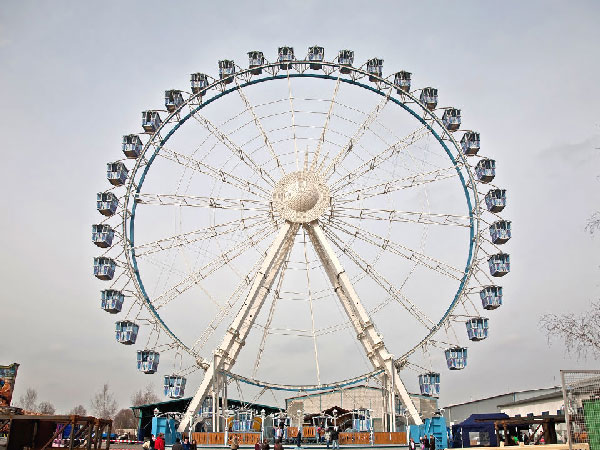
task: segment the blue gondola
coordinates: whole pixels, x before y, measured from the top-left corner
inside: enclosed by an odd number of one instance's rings
[[[437,107],[438,101],[438,92],[437,88],[430,87],[426,87],[422,89],[420,96],[420,101],[425,104],[425,105],[429,110],[433,110]]]
[[[200,73],[192,73],[190,79],[191,87],[193,94],[197,94],[208,86],[208,79],[206,74]],[[199,97],[201,98],[201,94]]]
[[[499,253],[501,254],[496,254],[489,257],[488,262],[491,275],[495,277],[500,277],[505,275],[510,272],[510,258],[508,254],[504,253]]]
[[[263,52],[257,51],[248,51],[249,63],[249,68],[251,69],[251,73],[255,75],[260,75],[262,72],[261,66],[265,63],[265,60]]]
[[[464,369],[467,365],[467,348],[461,347],[453,347],[445,350],[445,354],[447,365],[450,370],[459,370]]]
[[[92,242],[97,246],[103,248],[107,248],[111,246],[114,238],[114,230],[107,224],[92,224]]]
[[[131,345],[135,343],[138,336],[139,326],[132,321],[125,320],[121,321],[116,321],[116,341],[125,345]]]
[[[173,89],[171,90],[165,90],[165,106],[168,111],[173,112],[181,106],[184,102],[182,91]]]
[[[158,367],[160,356],[159,352],[152,350],[137,350],[137,369],[142,372],[146,374],[152,374],[156,372]]]
[[[121,186],[125,184],[128,175],[128,171],[124,163],[120,162],[107,163],[107,178],[109,182],[113,185],[117,186]]]
[[[489,159],[481,159],[477,164],[475,168],[476,175],[478,180],[484,183],[488,183],[494,179],[495,175],[495,160]]]
[[[237,432],[246,432],[253,431],[252,427],[254,420],[254,415],[252,411],[248,410],[236,410],[234,418],[232,425],[232,431]]]
[[[483,308],[487,310],[493,310],[501,306],[502,302],[503,290],[501,286],[492,285],[486,286],[480,291],[480,296],[482,303]]]
[[[460,141],[463,154],[469,156],[476,155],[480,149],[480,133],[472,131],[466,131]]]
[[[443,114],[442,121],[443,125],[450,131],[455,131],[459,129],[461,124],[461,110],[454,108],[446,108]]]
[[[233,80],[233,76],[235,73],[235,64],[233,60],[223,60],[219,61],[218,60],[219,76],[224,84],[230,84]]]
[[[309,67],[314,70],[318,70],[322,68],[321,62],[324,60],[324,48],[319,46],[314,46],[310,47],[309,46],[307,59],[311,62]]]
[[[116,262],[112,258],[104,257],[94,257],[94,276],[102,280],[112,280],[116,269]]]
[[[338,56],[338,62],[340,65],[340,72],[343,74],[349,74],[351,71],[350,67],[352,66],[354,59],[354,52],[351,50],[340,50]]]
[[[418,379],[421,395],[423,395],[435,397],[439,397],[440,389],[440,374],[433,372],[428,372],[418,376]]]
[[[382,77],[383,59],[374,58],[367,61],[367,73],[369,73],[369,81],[373,82],[378,80],[378,78]]]
[[[97,194],[97,209],[101,214],[106,216],[110,216],[114,215],[118,207],[118,198],[111,192],[102,192]]]
[[[485,202],[488,210],[492,212],[501,212],[505,208],[506,204],[506,189],[491,189],[485,196]]]
[[[118,313],[122,310],[122,306],[124,301],[124,294],[120,291],[110,289],[106,290],[101,290],[101,308],[110,314],[114,314]]]
[[[365,408],[358,408],[352,411],[352,432],[369,432],[373,431],[373,419],[370,410]]]
[[[468,337],[471,341],[478,341],[488,338],[488,333],[489,327],[487,318],[478,317],[466,320],[466,325]]]
[[[291,61],[294,61],[295,57],[294,56],[294,51],[293,47],[284,46],[278,48],[278,62],[282,63],[278,66],[282,69],[291,69],[292,67]]]
[[[511,222],[504,220],[500,220],[493,223],[492,224],[489,229],[492,241],[495,244],[502,244],[508,241],[511,237]]]
[[[394,85],[398,87],[397,92],[399,94],[403,92],[409,92],[411,85],[411,73],[406,71],[400,71],[395,74],[394,79]]]
[[[136,159],[140,154],[142,152],[143,146],[142,142],[139,136],[135,134],[131,134],[129,135],[124,135],[122,143],[122,150],[126,157],[132,159]]]
[[[159,113],[156,111],[148,110],[142,112],[142,126],[146,133],[153,133],[157,131],[160,126],[162,122]]]
[[[183,398],[185,389],[186,379],[185,377],[173,374],[174,375],[164,375],[164,394],[170,398],[175,399]]]

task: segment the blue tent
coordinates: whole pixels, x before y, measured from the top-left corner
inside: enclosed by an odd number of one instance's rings
[[[490,446],[494,447],[498,446],[494,425],[494,421],[510,418],[505,413],[493,413],[491,414],[473,414],[463,422],[452,426],[452,448],[471,447],[471,441],[477,441],[478,445],[473,446]]]

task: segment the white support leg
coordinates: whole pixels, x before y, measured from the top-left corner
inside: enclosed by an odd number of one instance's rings
[[[299,224],[286,222],[278,233],[274,241],[268,250],[246,298],[237,315],[226,332],[221,344],[215,352],[213,361],[209,366],[205,373],[204,379],[190,403],[178,428],[178,432],[185,432],[186,428],[190,425],[200,406],[213,387],[214,376],[221,370],[229,370],[235,363],[237,357],[254,322],[277,275],[293,244],[294,238],[299,228]],[[218,404],[213,404],[214,410],[218,410]]]
[[[419,425],[423,423],[394,365],[393,356],[387,351],[381,335],[378,334],[370,318],[352,285],[349,278],[332,249],[317,221],[314,221],[304,225],[331,283],[345,310],[370,361],[376,369],[383,369],[387,377],[388,382],[399,395],[401,400],[410,414],[415,424]],[[392,412],[395,407],[392,403]]]

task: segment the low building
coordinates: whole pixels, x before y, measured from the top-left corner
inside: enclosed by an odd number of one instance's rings
[[[302,395],[285,399],[286,411],[289,417],[297,417],[297,411],[302,411],[304,415],[316,414],[335,407],[347,410],[354,410],[363,409],[370,410],[375,431],[383,431],[384,402],[385,398],[382,389],[366,385],[358,385],[342,389]],[[418,412],[423,419],[432,417],[438,409],[438,399],[433,397],[425,396],[418,394],[409,394]],[[406,425],[406,417],[404,407],[397,401],[396,410],[396,425],[399,430],[403,430]],[[409,417],[408,424],[412,423]]]
[[[449,425],[462,422],[473,414],[483,414],[504,412],[501,406],[521,401],[548,394],[554,394],[558,393],[562,396],[562,391],[560,386],[553,386],[555,387],[517,391],[501,394],[480,399],[446,406],[443,409],[443,414]],[[511,416],[515,414],[507,413]],[[553,414],[557,413],[554,410]]]

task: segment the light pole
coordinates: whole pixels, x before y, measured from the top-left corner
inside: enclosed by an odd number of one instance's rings
[[[334,427],[337,427],[337,413],[338,413],[337,409],[334,409],[333,412],[334,423]]]
[[[262,409],[261,410],[261,442],[265,441],[264,440],[265,421],[265,412],[264,408]]]

